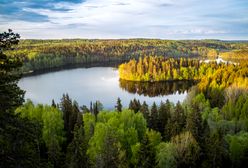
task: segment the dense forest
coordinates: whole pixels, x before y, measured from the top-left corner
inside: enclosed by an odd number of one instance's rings
[[[115,62],[119,63],[130,60],[132,58],[137,59],[146,55],[169,57],[216,57],[220,53],[235,50],[240,50],[247,49],[248,42],[211,40],[168,40],[146,39],[115,40],[83,40],[79,39],[69,40],[63,39],[65,40],[21,40],[19,45],[15,50],[5,51],[7,55],[15,55],[22,58],[24,62],[24,64],[21,69],[22,72],[29,73],[34,71],[49,70],[59,68],[64,68],[69,66],[82,65],[87,65],[97,63],[103,65],[107,63]]]
[[[248,59],[248,49],[244,49],[240,50],[235,50],[227,52],[224,52],[219,55],[223,58],[230,59],[238,60],[237,59],[243,60],[246,59]]]
[[[119,75],[121,80],[136,81],[146,81],[150,82],[165,81],[193,81],[198,82],[197,86],[200,91],[203,92],[206,97],[210,99],[211,106],[217,106],[221,107],[223,104],[225,99],[224,90],[229,87],[236,88],[247,88],[248,84],[248,62],[244,61],[238,64],[218,63],[214,61],[207,63],[203,62],[199,60],[195,59],[182,58],[178,59],[158,57],[145,57],[141,58],[137,61],[133,59],[126,63],[119,65]]]
[[[142,79],[144,74],[149,73],[149,80],[156,81],[156,77],[163,80],[168,78],[159,78],[162,73],[170,70],[170,79],[183,80],[197,80],[198,84],[190,89],[188,96],[184,102],[174,104],[168,101],[153,105],[149,107],[146,103],[135,99],[130,101],[129,107],[123,107],[119,98],[116,102],[116,108],[112,111],[106,111],[100,102],[93,102],[89,107],[79,105],[66,94],[63,95],[60,102],[51,101],[51,105],[34,104],[30,101],[24,102],[24,92],[17,85],[20,75],[17,70],[21,68],[23,59],[14,55],[10,56],[12,48],[18,44],[20,36],[11,31],[0,34],[0,122],[0,167],[66,167],[71,168],[94,167],[106,168],[125,167],[149,168],[154,167],[169,168],[200,167],[204,168],[209,167],[245,167],[248,163],[248,66],[247,62],[240,64],[218,64],[214,62],[207,64],[194,59],[169,59],[161,57],[142,57],[139,61],[133,60],[122,66],[132,66],[128,72]],[[26,47],[30,44],[30,50],[39,46],[36,41],[21,41],[20,47]],[[187,71],[192,69],[193,75]],[[148,39],[144,44],[150,44]],[[54,45],[61,42],[54,41]],[[218,45],[223,43],[216,41]],[[147,68],[144,60],[147,60]],[[48,41],[38,41],[42,43]]]
[[[119,67],[119,72],[120,78],[124,80],[135,81],[147,81],[151,82],[156,81],[166,81],[189,80],[199,80],[206,76],[209,77],[214,73],[225,70],[233,74],[232,78],[230,78],[230,82],[234,77],[236,78],[244,76],[246,72],[245,69],[247,69],[247,61],[243,62],[237,65],[233,64],[217,63],[216,61],[212,61],[208,63],[203,62],[203,61],[198,59],[182,58],[178,59],[159,57],[145,57],[143,58],[140,57],[138,61],[133,59],[126,63],[121,64]],[[225,76],[226,79],[230,76]],[[229,74],[224,74],[227,75]]]

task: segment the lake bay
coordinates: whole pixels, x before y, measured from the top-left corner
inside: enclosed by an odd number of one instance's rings
[[[150,105],[154,102],[159,103],[168,99],[172,102],[182,101],[186,98],[187,94],[187,89],[191,88],[188,86],[185,89],[185,85],[183,90],[177,87],[183,87],[180,85],[172,85],[164,84],[166,85],[160,83],[160,87],[162,90],[166,90],[165,94],[155,94],[152,92],[152,94],[142,93],[141,89],[139,89],[143,87],[137,87],[137,84],[132,85],[132,91],[130,91],[130,88],[122,88],[125,87],[130,86],[130,84],[126,84],[120,83],[119,79],[118,70],[112,67],[94,67],[90,68],[79,68],[48,73],[29,77],[25,77],[20,80],[18,85],[24,90],[26,91],[25,98],[30,99],[35,103],[51,104],[53,98],[58,104],[64,93],[68,93],[72,99],[77,101],[80,106],[84,105],[89,106],[91,101],[94,102],[98,100],[102,103],[105,109],[112,109],[115,107],[117,98],[120,97],[121,100],[124,107],[128,107],[130,100],[136,98],[141,102],[146,101],[146,103]],[[154,91],[150,85],[145,85],[146,91]],[[169,90],[173,89],[173,91]]]

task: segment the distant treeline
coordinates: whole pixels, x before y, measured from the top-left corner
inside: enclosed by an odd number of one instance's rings
[[[215,40],[185,40],[179,41],[171,40],[141,39],[119,40],[85,40],[76,39],[72,40],[21,40],[18,48],[7,53],[9,55],[15,55],[22,58],[24,62],[22,69],[22,72],[37,71],[47,69],[52,69],[74,65],[94,63],[121,62],[129,60],[133,58],[136,59],[142,56],[148,55],[168,57],[216,57],[220,51],[229,51],[235,49],[242,49],[247,47],[247,43],[241,42],[226,42]]]

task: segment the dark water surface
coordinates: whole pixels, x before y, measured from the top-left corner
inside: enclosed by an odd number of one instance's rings
[[[31,99],[35,103],[51,104],[53,98],[57,104],[60,100],[63,93],[68,93],[70,97],[78,102],[80,106],[85,105],[89,106],[91,101],[99,100],[106,109],[112,109],[116,104],[117,97],[120,97],[122,101],[123,106],[127,107],[131,99],[135,98],[140,100],[141,102],[146,101],[150,105],[154,102],[159,103],[168,99],[175,103],[178,101],[183,101],[187,95],[187,91],[193,83],[162,83],[154,84],[144,83],[140,84],[131,82],[119,81],[118,70],[111,67],[94,67],[92,68],[79,68],[48,73],[29,77],[25,77],[20,80],[19,86],[26,91],[25,99]]]

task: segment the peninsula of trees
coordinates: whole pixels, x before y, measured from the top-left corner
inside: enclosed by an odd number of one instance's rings
[[[145,81],[149,82],[160,81],[168,81],[191,80],[199,80],[206,76],[209,77],[217,71],[221,71],[221,69],[227,69],[225,70],[231,69],[238,73],[236,74],[239,76],[242,69],[247,67],[247,65],[242,63],[239,65],[220,63],[213,61],[206,63],[198,59],[183,58],[177,59],[161,57],[156,57],[148,56],[150,57],[145,56],[144,58],[140,57],[138,61],[133,59],[126,63],[121,64],[119,67],[119,73],[120,79],[131,81]]]

